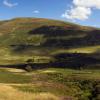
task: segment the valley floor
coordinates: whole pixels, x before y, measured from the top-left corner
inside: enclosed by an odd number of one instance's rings
[[[0,100],[100,100],[100,70],[75,70],[59,68],[50,68],[35,70],[31,72],[27,72],[23,70],[10,68],[0,68]]]

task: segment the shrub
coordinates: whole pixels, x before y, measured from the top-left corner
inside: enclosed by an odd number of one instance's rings
[[[28,65],[24,68],[29,72],[33,71],[33,69],[31,65]]]

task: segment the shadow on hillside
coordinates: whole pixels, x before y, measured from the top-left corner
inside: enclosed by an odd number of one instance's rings
[[[46,47],[50,46],[53,47],[51,46],[55,47],[70,48],[80,47],[81,45],[81,47],[84,46],[93,46],[100,45],[100,31],[95,31],[97,30],[86,33],[86,36],[82,37],[74,37],[76,35],[77,35],[78,32],[77,31],[73,31],[74,35],[73,36],[72,38],[68,39],[64,38],[66,39],[60,39],[62,38],[57,39],[55,38],[51,39],[53,38],[49,39],[48,37],[47,41],[41,46],[45,46],[43,47],[48,46]],[[67,32],[70,34],[71,36],[71,32]],[[80,34],[82,34],[81,31]],[[67,34],[66,32],[65,34]]]
[[[89,69],[87,68],[93,69],[91,68],[96,69],[96,68],[100,69],[100,58],[97,59],[95,56],[95,55],[90,54],[78,53],[60,53],[62,54],[58,54],[53,57],[57,59],[56,60],[53,64],[57,67],[59,66],[60,67],[66,67],[64,68],[68,67],[66,68],[77,69]]]
[[[39,63],[29,62],[28,64],[27,60],[25,64],[6,65],[0,65],[0,67],[9,68],[14,68],[23,69],[27,70],[27,67],[30,71],[30,69],[33,70],[47,68],[52,68],[50,67],[55,68],[65,68],[76,69],[80,70],[78,69],[100,69],[100,59],[98,59],[94,57],[92,57],[94,56],[89,54],[75,53],[63,53],[55,55],[52,57],[56,60],[52,61],[48,62],[50,63]],[[31,58],[30,61],[32,61]]]
[[[25,69],[25,68],[27,64],[7,64],[9,65],[5,64],[7,65],[0,65],[1,68],[12,68],[21,69]]]
[[[100,45],[100,30],[93,30],[89,31],[78,29],[73,28],[73,27],[68,29],[68,28],[63,27],[59,26],[44,26],[40,27],[29,32],[29,34],[33,35],[35,34],[39,34],[37,35],[42,34],[47,38],[47,42],[46,40],[43,45],[40,45],[46,47],[50,46],[53,47],[51,46],[56,47],[64,47],[62,48],[66,47],[64,48],[72,47],[70,48],[81,46],[87,46]],[[71,39],[61,39],[62,36],[73,36]],[[81,34],[85,35],[84,34],[86,35],[82,37],[74,37],[77,35],[79,35]],[[55,37],[59,36],[60,38],[58,39]],[[54,37],[53,39],[49,37]]]
[[[28,34],[33,35],[37,34],[39,35],[43,34],[44,36],[43,38],[46,40],[42,43],[39,44],[41,45],[34,45],[34,43],[28,44],[22,43],[24,44],[13,44],[12,42],[12,45],[10,45],[12,51],[17,52],[15,53],[19,52],[17,53],[23,52],[21,53],[25,52],[32,50],[36,51],[34,50],[38,49],[42,54],[41,48],[45,48],[43,49],[50,51],[52,49],[68,49],[80,47],[89,46],[93,46],[100,45],[100,30],[93,30],[89,31],[78,29],[73,27],[69,28],[58,26],[44,26],[40,27],[36,29],[31,30]],[[67,36],[71,37],[70,36],[72,37],[68,39]],[[81,33],[84,36],[80,36]],[[79,37],[76,36],[80,35],[79,36]]]
[[[61,36],[65,35],[69,36],[71,34],[75,35],[73,34],[77,33],[75,34],[84,33],[84,30],[80,30],[73,28],[75,27],[67,28],[66,30],[66,27],[56,26],[43,26],[41,27],[40,27],[36,29],[31,30],[29,33],[31,35],[38,34],[42,34],[46,36],[46,37],[53,36]]]
[[[99,36],[100,30],[95,30],[97,29],[93,30],[83,30],[78,28],[78,29],[75,27],[71,27],[69,28],[61,26],[41,26],[43,27],[39,27],[32,30],[27,33],[31,35],[38,34],[42,34],[47,36],[51,36],[52,35],[56,36],[59,35],[57,36],[63,35],[67,35],[67,36],[71,34],[74,34],[72,35],[76,34],[85,33],[85,32],[89,34],[90,32],[91,34],[89,35],[93,35],[94,33],[95,37],[97,33]]]
[[[24,51],[26,51],[30,49],[34,49],[35,46],[33,45],[21,44],[15,45],[17,44],[12,44],[14,45],[10,45],[11,49],[15,52],[19,52],[20,53]]]

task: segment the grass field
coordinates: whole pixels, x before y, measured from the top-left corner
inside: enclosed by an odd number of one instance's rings
[[[29,73],[23,70],[17,69],[8,68],[4,69],[5,68],[0,68],[0,99],[3,100],[41,100],[62,100],[65,98],[66,98],[65,100],[91,100],[89,99],[93,96],[93,92],[97,86],[99,90],[100,88],[100,71],[98,70],[82,70],[84,71],[79,70],[75,70],[59,68],[50,68],[38,70],[35,70]],[[98,93],[94,98],[94,100],[98,100],[100,99],[96,99],[100,97],[99,91]]]

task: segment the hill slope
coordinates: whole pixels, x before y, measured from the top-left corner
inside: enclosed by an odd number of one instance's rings
[[[54,56],[58,54],[65,53],[85,53],[89,54],[94,58],[99,59],[100,57],[100,56],[97,55],[100,53],[99,48],[100,50],[100,30],[95,28],[82,26],[76,24],[64,22],[62,21],[53,20],[38,18],[18,18],[10,20],[0,22],[0,63],[1,65],[5,63],[6,64],[15,64],[24,63],[29,59],[37,57],[48,59],[48,57]]]

